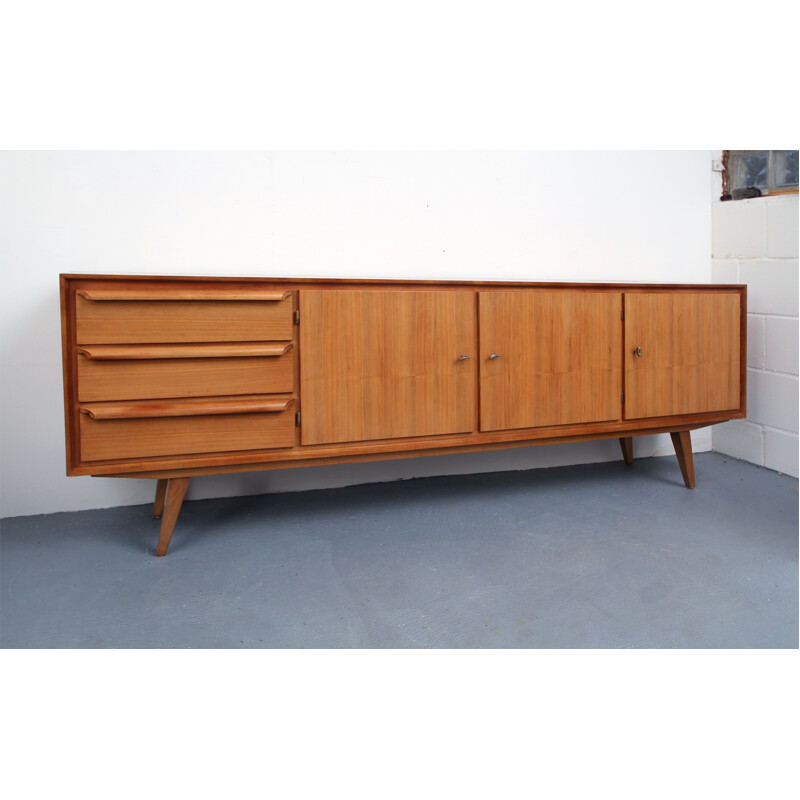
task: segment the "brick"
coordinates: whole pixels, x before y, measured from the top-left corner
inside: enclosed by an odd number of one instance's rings
[[[766,317],[765,343],[765,369],[797,375],[799,351],[798,344],[798,320],[794,319]],[[748,322],[748,338],[750,334],[750,328]]]
[[[739,283],[739,266],[738,261],[734,260],[718,259],[712,259],[712,283],[719,284],[734,283]]]
[[[765,318],[761,316],[748,315],[747,322],[747,364],[748,368],[763,370],[765,366]]]
[[[771,257],[779,257],[798,258],[798,195],[788,195],[773,198],[769,200],[766,209],[766,256]]]
[[[740,263],[741,280],[748,285],[747,307],[749,312],[759,314],[776,314],[790,316],[798,316],[798,293],[800,286],[798,279],[798,260],[785,259],[776,261],[758,260]]]
[[[798,477],[798,436],[770,430],[765,430],[765,453],[764,466],[794,477]]]
[[[762,201],[756,202],[744,200],[712,203],[712,254],[715,259],[748,258],[764,257],[766,250],[766,241],[765,209]]]
[[[797,377],[748,369],[747,376],[747,419],[752,422],[766,425],[794,433],[798,433],[798,381]]]
[[[763,429],[759,426],[745,420],[734,420],[729,422],[713,426],[712,431],[712,450],[759,465],[763,465]]]

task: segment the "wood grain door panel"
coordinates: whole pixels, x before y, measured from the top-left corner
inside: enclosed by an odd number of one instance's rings
[[[621,292],[541,291],[522,292],[482,291],[479,295],[480,339],[480,431],[488,431],[617,420],[621,413]]]
[[[338,291],[300,290],[301,441],[304,445],[472,432],[476,425],[476,377],[475,358],[476,336],[475,292],[464,291]],[[459,360],[461,354],[472,358]]]
[[[626,292],[625,297],[625,419],[633,419],[734,410],[740,407],[740,346],[741,302],[739,292],[663,292]]]

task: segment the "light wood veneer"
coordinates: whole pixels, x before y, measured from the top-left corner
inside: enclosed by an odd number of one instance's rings
[[[459,452],[613,437],[619,438],[625,464],[632,464],[634,436],[670,431],[686,487],[695,486],[690,430],[745,415],[746,291],[744,286],[613,284],[563,284],[285,279],[251,279],[62,275],[61,291],[67,474],[158,479],[153,515],[162,519],[157,555],[165,555],[191,476]]]
[[[216,395],[290,393],[294,390],[294,375],[291,342],[259,343],[176,345],[92,345],[79,347],[77,360],[79,400],[83,402],[95,401],[193,397]]]
[[[213,342],[265,341],[291,339],[291,301],[273,298],[255,301],[205,299],[201,300],[166,300],[159,296],[157,300],[129,300],[116,297],[93,299],[93,294],[77,295],[75,305],[77,340],[80,344]]]
[[[616,420],[621,416],[621,384],[622,294],[618,292],[562,291],[515,292],[479,291],[481,431],[490,431]]]
[[[330,291],[309,289],[300,291],[300,339],[301,371],[300,394],[303,404],[302,445],[307,445],[472,432],[475,428],[476,322],[474,297],[467,293],[432,291]]]

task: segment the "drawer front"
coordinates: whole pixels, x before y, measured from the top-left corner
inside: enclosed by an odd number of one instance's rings
[[[78,353],[78,393],[80,402],[212,396],[226,395],[292,393],[294,384],[293,356],[290,345],[281,345],[273,355],[263,356],[240,355],[235,357],[192,357],[180,358],[158,357],[150,359],[132,358],[105,358],[102,348],[86,348]],[[177,347],[166,351],[166,355],[175,354]],[[248,345],[240,348],[243,354],[248,353]],[[154,351],[156,347],[143,349]],[[139,355],[133,347],[134,355]]]
[[[215,414],[192,416],[108,419],[95,419],[84,413],[80,413],[80,447],[82,461],[101,461],[148,457],[189,455],[194,454],[293,447],[295,435],[293,406],[283,411],[266,413]]]
[[[292,340],[292,302],[290,297],[279,301],[217,300],[136,300],[90,299],[78,293],[76,297],[76,336],[78,344],[115,343],[232,342]]]

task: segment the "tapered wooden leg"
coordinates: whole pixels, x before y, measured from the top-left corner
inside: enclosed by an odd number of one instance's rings
[[[695,478],[691,440],[689,431],[671,432],[671,437],[685,485],[689,489],[695,488]]]
[[[620,444],[624,461],[627,466],[632,465],[634,460],[633,453],[633,437],[624,437],[619,439]]]
[[[163,512],[168,480],[166,479],[158,479],[153,511],[153,519],[159,519]]]
[[[166,555],[173,532],[189,482],[189,478],[170,478],[166,490],[166,497],[159,539],[156,553],[159,557]]]

